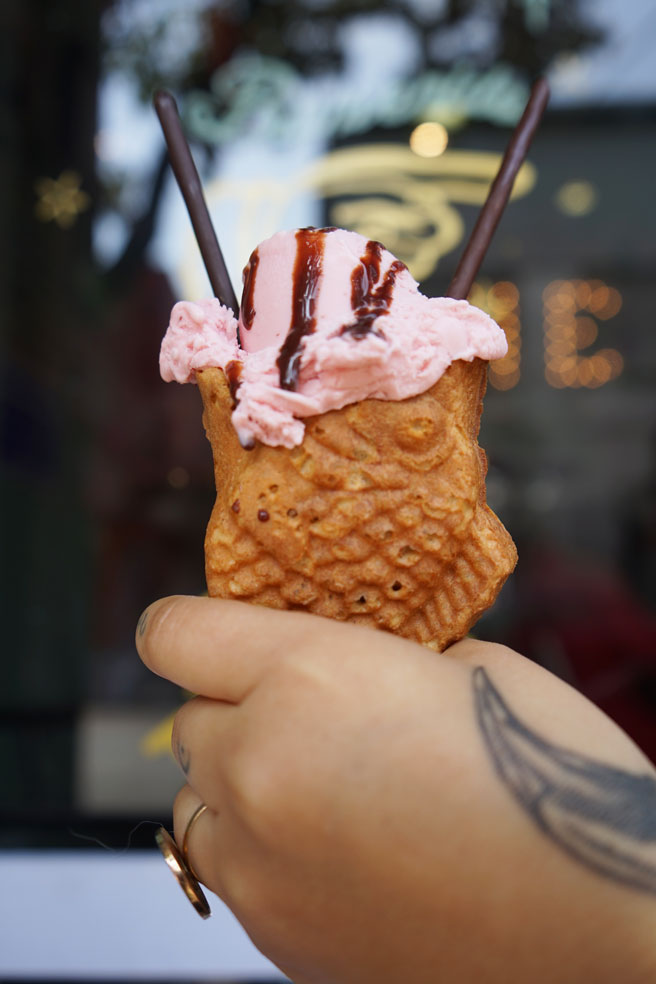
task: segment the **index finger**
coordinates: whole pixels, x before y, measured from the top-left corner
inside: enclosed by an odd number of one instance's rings
[[[325,619],[299,612],[277,611],[245,603],[204,597],[174,596],[153,603],[141,616],[136,635],[137,648],[142,661],[155,673],[194,693],[217,700],[238,703],[255,687],[266,671],[283,654],[312,638],[313,647],[321,646],[322,625],[329,633],[336,625]]]

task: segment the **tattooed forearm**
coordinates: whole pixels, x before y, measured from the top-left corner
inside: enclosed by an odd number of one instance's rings
[[[656,894],[656,780],[652,774],[635,774],[607,765],[552,744],[535,733],[513,713],[483,668],[478,666],[473,673],[474,700],[478,724],[488,753],[498,775],[527,814],[542,831],[573,857],[602,875],[638,889]]]

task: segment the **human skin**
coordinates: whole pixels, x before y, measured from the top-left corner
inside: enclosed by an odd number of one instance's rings
[[[521,656],[501,646],[465,639],[441,655],[386,633],[294,612],[283,612],[216,599],[177,597],[156,602],[143,614],[136,634],[139,653],[149,669],[198,695],[183,706],[175,720],[172,748],[188,780],[175,802],[174,821],[178,844],[198,803],[208,804],[189,837],[189,860],[203,883],[227,903],[257,946],[297,984],[525,984],[579,984],[583,982],[637,984],[656,979],[656,839],[650,809],[656,799],[656,771],[625,734],[575,690]],[[532,793],[539,776],[548,776],[549,790]]]

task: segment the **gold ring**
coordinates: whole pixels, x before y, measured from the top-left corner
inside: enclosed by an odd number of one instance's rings
[[[156,842],[168,866],[173,873],[184,893],[201,917],[205,919],[210,916],[211,910],[197,877],[190,865],[188,859],[188,840],[190,831],[193,825],[202,813],[207,809],[206,805],[201,803],[194,811],[187,825],[183,838],[182,851],[178,846],[174,839],[164,827],[158,828],[155,835]]]
[[[183,838],[182,849],[182,856],[189,872],[198,880],[198,877],[194,871],[190,862],[188,854],[188,843],[191,830],[193,826],[198,819],[207,809],[207,804],[201,803],[194,811],[188,822]]]

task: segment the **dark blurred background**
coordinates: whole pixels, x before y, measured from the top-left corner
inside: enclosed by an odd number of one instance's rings
[[[4,0],[0,13],[2,141],[0,145],[0,439],[2,660],[0,847],[82,849],[98,838],[109,847],[124,847],[134,825],[147,816],[167,821],[179,779],[167,753],[170,716],[184,696],[142,670],[133,646],[134,625],[143,607],[161,594],[203,591],[203,534],[213,501],[212,469],[195,388],[164,384],[158,376],[158,349],[174,300],[210,294],[150,104],[158,86],[171,88],[180,106],[234,281],[255,244],[278,228],[330,222],[381,240],[407,263],[427,294],[444,292],[532,81],[546,72],[553,99],[470,299],[499,319],[509,336],[510,354],[492,370],[480,439],[490,460],[489,499],[519,545],[520,565],[475,634],[513,646],[570,682],[607,711],[656,762],[656,243],[653,183],[656,166],[656,9],[650,0],[348,0],[176,0]],[[152,845],[152,826],[134,831],[131,844]]]

